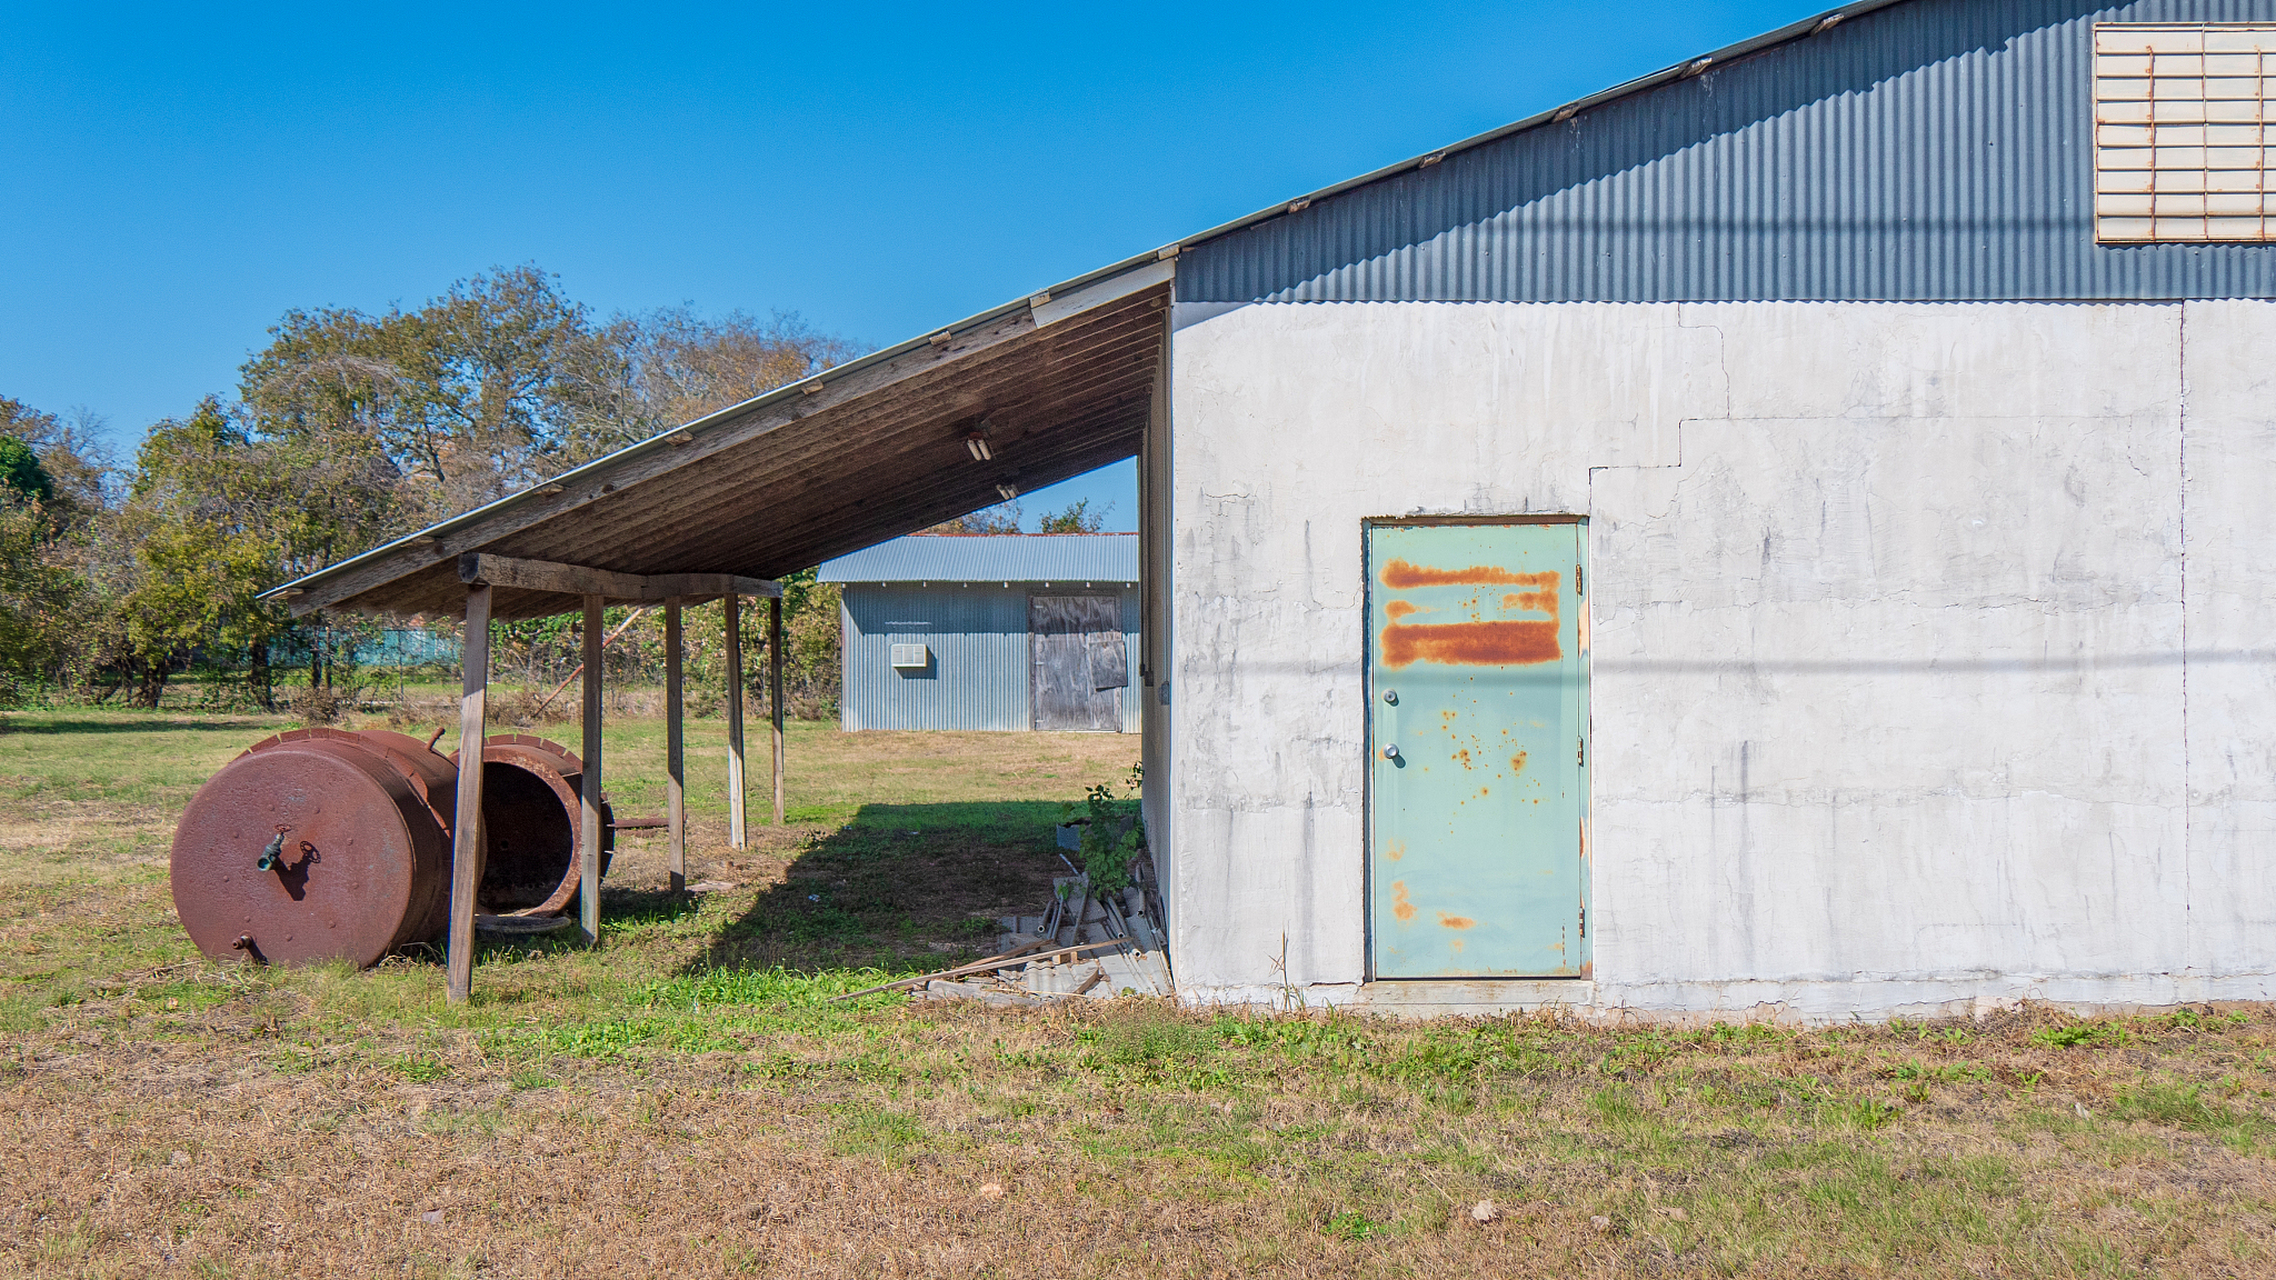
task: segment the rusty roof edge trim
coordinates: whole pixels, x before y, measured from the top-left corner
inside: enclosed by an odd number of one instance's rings
[[[1170,246],[1181,252],[1269,220],[1299,212],[1316,202],[1436,164],[1461,152],[1550,124],[1568,121],[1582,112],[1686,78],[1704,61],[1707,68],[1720,68],[1724,63],[1813,36],[1828,26],[1905,2],[1909,0],[1860,0],[1690,59],[1516,121],[1285,201],[1181,239]]]
[[[364,568],[405,551],[426,549],[446,536],[464,532],[536,498],[551,496],[551,490],[583,480],[599,478],[630,459],[682,446],[671,438],[686,433],[697,435],[727,421],[802,399],[811,383],[830,381],[931,347],[934,334],[959,334],[1030,308],[1034,295],[1067,293],[1129,272],[1169,265],[1174,269],[1174,259],[1160,259],[1158,250],[1149,250],[1046,288],[1025,293],[1011,301],[807,376],[662,432],[482,506],[438,522],[350,558],[263,591],[256,598],[265,601],[289,599],[355,569]],[[430,567],[423,562],[405,573]]]

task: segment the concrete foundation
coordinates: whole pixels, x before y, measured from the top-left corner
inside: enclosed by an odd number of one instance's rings
[[[2269,535],[2276,468],[2276,303],[2180,304],[1339,304],[1178,307],[1172,350],[1173,447],[1150,455],[1148,509],[1168,527],[1171,619],[1160,672],[1175,694],[1148,722],[1174,775],[1149,824],[1166,853],[1177,980],[1189,999],[1361,1004],[1445,1013],[1557,1004],[1604,1014],[1867,1018],[1961,1012],[2026,998],[2083,1006],[2271,998],[2276,988],[2276,540]],[[1365,900],[1361,522],[1369,517],[1548,512],[1589,517],[1594,981],[1579,983],[1369,984]]]

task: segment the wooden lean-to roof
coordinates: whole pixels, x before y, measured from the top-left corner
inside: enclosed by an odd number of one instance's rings
[[[1135,455],[1148,420],[1168,326],[1170,259],[1149,256],[864,358],[676,429],[519,493],[275,590],[298,615],[322,609],[375,613],[460,613],[466,602],[459,557],[472,552],[638,575],[719,574],[772,579],[1000,501],[1005,487],[1023,493]],[[577,596],[498,585],[491,616],[504,619],[544,616],[579,607]],[[987,459],[971,438],[981,431]]]

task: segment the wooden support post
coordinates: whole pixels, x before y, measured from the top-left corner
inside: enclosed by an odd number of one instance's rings
[[[486,696],[492,587],[479,583],[468,587],[464,634],[459,768],[453,827],[452,883],[447,941],[447,999],[454,1004],[469,999],[474,946],[475,899],[480,885],[484,839],[481,814],[483,793],[483,746],[486,730]]]
[[[771,741],[774,821],[777,826],[785,825],[785,721],[783,667],[784,634],[781,597],[769,598],[769,693],[771,713]]]
[[[665,601],[665,705],[667,724],[667,814],[670,846],[669,855],[670,888],[674,893],[684,891],[686,884],[685,770],[684,753],[682,603],[678,596]]]
[[[588,946],[599,942],[602,823],[602,725],[603,595],[586,595],[583,599],[584,612],[582,642],[584,660],[580,856],[581,921],[583,937]]]
[[[740,595],[730,594],[724,598],[727,675],[727,707],[729,746],[728,764],[730,847],[739,850],[747,847],[745,779],[744,704],[744,679],[740,625]]]

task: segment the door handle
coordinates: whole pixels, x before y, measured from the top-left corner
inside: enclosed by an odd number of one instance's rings
[[[1395,760],[1400,759],[1400,753],[1396,744],[1387,744],[1383,749],[1383,754],[1386,759]]]

